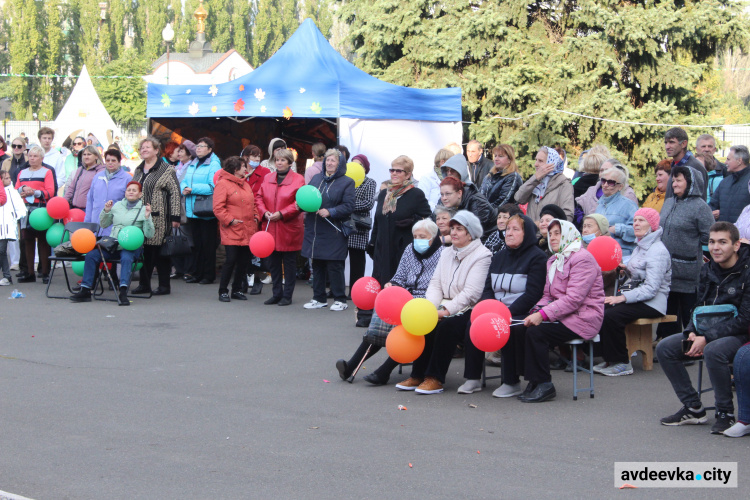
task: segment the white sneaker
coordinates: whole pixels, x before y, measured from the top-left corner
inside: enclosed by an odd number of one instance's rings
[[[476,392],[478,392],[482,390],[481,380],[468,379],[465,383],[458,388],[457,392],[460,394],[470,394]]]
[[[12,283],[9,279],[5,278],[2,278],[0,281],[0,286],[8,286],[12,284]]]
[[[306,309],[318,309],[327,307],[328,304],[325,302],[319,302],[313,299],[309,302],[303,305],[305,306],[302,306]]]
[[[334,311],[342,311],[347,309],[349,304],[338,301],[335,301],[329,310]]]
[[[10,270],[13,271],[17,271],[19,270],[19,266],[18,264],[14,264],[10,266]]]
[[[504,383],[493,392],[492,395],[493,397],[502,398],[507,398],[519,395],[523,392],[521,388],[521,384],[520,382],[516,384],[506,384]]]
[[[633,369],[632,365],[629,361],[628,363],[620,363],[610,364],[609,366],[598,371],[600,374],[612,377],[625,376],[633,374]]]
[[[731,437],[735,438],[740,437],[747,435],[750,435],[750,425],[743,424],[742,422],[736,422],[733,426],[723,432],[723,435],[727,437]]]
[[[607,367],[608,366],[608,362],[604,361],[602,362],[597,364],[593,366],[593,371],[596,373],[601,373],[601,370]]]

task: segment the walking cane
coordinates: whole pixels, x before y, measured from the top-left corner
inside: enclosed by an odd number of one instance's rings
[[[353,383],[355,377],[360,368],[363,364],[367,358],[370,351],[372,347],[372,344],[370,344],[367,349],[364,355],[354,370],[351,375],[346,381],[350,383],[350,384]]]
[[[99,251],[102,263],[104,267],[104,271],[106,274],[108,282],[113,289],[115,290],[118,304],[119,305],[122,303],[118,292],[118,287],[115,287],[113,280],[111,276],[109,267],[104,257],[103,252],[98,242],[97,241],[96,247]],[[103,289],[103,284],[102,287]]]

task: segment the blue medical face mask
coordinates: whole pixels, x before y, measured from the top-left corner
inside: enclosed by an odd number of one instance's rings
[[[429,240],[425,239],[414,239],[413,246],[415,251],[421,254],[428,250],[430,246],[430,244]]]
[[[595,239],[596,235],[592,233],[593,234],[583,235],[582,234],[582,239],[584,243],[588,244]]]
[[[250,161],[249,164],[250,167],[254,168],[259,166],[260,162],[258,161]]]

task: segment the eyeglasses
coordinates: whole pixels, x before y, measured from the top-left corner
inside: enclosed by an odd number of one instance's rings
[[[86,144],[83,142],[74,142],[73,145],[76,146],[83,146]]]
[[[24,147],[24,145],[14,144],[12,146],[13,149],[23,149]]]
[[[388,172],[393,173],[397,173],[402,174],[400,173],[405,173],[406,171],[402,169],[396,169],[392,168],[388,170],[390,171]]]
[[[198,144],[197,143],[196,148],[208,148],[208,146],[204,144]]]
[[[612,179],[602,179],[601,181],[602,185],[609,185],[607,186],[613,187],[617,185],[620,185],[620,183]]]

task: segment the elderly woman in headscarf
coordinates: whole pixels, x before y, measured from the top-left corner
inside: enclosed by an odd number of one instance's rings
[[[573,187],[570,180],[563,174],[564,166],[564,161],[554,149],[544,146],[537,152],[535,162],[536,173],[524,183],[518,190],[514,199],[520,204],[528,204],[526,214],[533,220],[539,220],[541,211],[547,204],[554,204],[562,208],[565,213],[567,220],[572,220],[574,213],[574,204]]]
[[[623,258],[629,257],[635,244],[635,237],[633,231],[633,216],[638,208],[637,204],[624,197],[623,190],[628,185],[628,175],[618,168],[611,168],[602,172],[600,178],[603,195],[599,200],[595,213],[604,215],[608,220],[610,224],[608,232],[620,245],[622,249]]]
[[[577,339],[591,340],[598,334],[602,324],[604,309],[604,294],[600,269],[594,257],[582,247],[581,235],[572,223],[555,219],[548,227],[549,246],[554,255],[547,260],[547,277],[542,298],[524,321],[526,333],[524,378],[529,382],[519,399],[524,402],[542,402],[556,397],[556,392],[550,376],[549,347]]]
[[[355,205],[353,215],[361,217],[369,217],[376,200],[377,188],[377,184],[372,178],[368,176],[370,169],[370,163],[367,157],[361,153],[352,157],[352,162],[362,165],[365,171],[365,178],[359,187],[355,187]],[[366,263],[366,249],[369,239],[369,229],[361,229],[355,226],[355,231],[348,238],[348,252],[350,264],[350,271],[349,278],[350,290],[356,281],[364,276]]]

